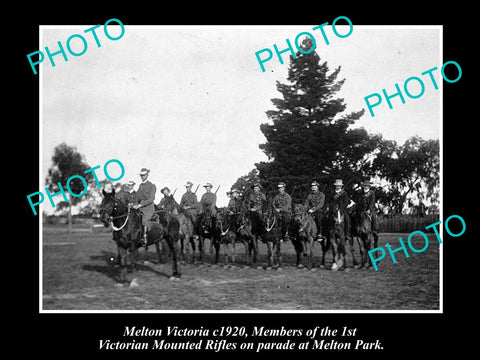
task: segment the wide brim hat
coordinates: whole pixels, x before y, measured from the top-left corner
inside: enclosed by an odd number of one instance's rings
[[[186,182],[185,187],[189,187],[193,186],[193,183],[189,181],[187,181],[187,184]]]
[[[335,186],[343,186],[343,180],[340,179],[336,179],[334,183],[332,184]]]
[[[135,182],[131,180],[127,182],[126,185],[129,185],[134,186],[135,184]]]
[[[162,193],[166,190],[168,190],[170,193],[170,189],[167,187],[165,187],[161,189],[160,192]]]
[[[277,186],[278,188],[285,187],[286,187],[286,186],[285,182],[279,182]]]
[[[239,193],[240,192],[239,189],[235,188],[232,188],[230,191],[230,193],[234,193],[235,192]]]
[[[208,187],[212,188],[214,186],[210,183],[206,183],[203,187],[207,188]]]
[[[139,174],[140,175],[148,175],[150,171],[150,170],[146,168],[142,168]]]
[[[313,181],[311,184],[311,186],[319,186],[319,183],[317,181]]]

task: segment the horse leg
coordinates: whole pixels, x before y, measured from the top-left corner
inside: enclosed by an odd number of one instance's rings
[[[119,247],[120,272],[119,277],[119,283],[123,284],[124,283],[126,282],[127,264],[127,251],[125,248],[121,247]]]
[[[358,261],[356,259],[354,252],[355,252],[354,247],[354,243],[355,243],[353,234],[351,238],[350,249],[350,253],[352,258],[353,266],[356,269],[360,268],[359,267]],[[358,242],[358,238],[355,236],[357,238],[357,242]]]
[[[177,239],[175,239],[175,237],[171,235],[167,235],[166,237],[166,241],[168,246],[171,251],[172,257],[172,276],[174,277],[178,277],[181,275],[179,271],[178,262],[179,252],[179,248]]]
[[[367,255],[368,253],[372,248],[372,244],[373,240],[372,239],[373,235],[371,233],[367,233],[366,236],[366,246],[365,263],[366,270],[367,269],[372,265],[370,257]]]
[[[281,243],[282,242],[278,241],[276,247],[276,254],[278,266],[278,269],[281,269],[282,267],[282,259],[283,261],[281,254]]]
[[[160,247],[160,242],[158,241],[156,241],[155,244],[156,251],[158,259],[158,264],[161,264],[162,260],[162,255]]]
[[[214,243],[215,251],[215,264],[219,263],[218,262],[220,249],[220,240],[218,239],[216,239]]]
[[[338,267],[339,258],[338,239],[336,234],[332,239],[332,247],[333,257],[334,257],[332,266],[331,270],[335,270],[334,271],[338,270],[339,266]]]
[[[267,241],[267,256],[268,260],[267,265],[267,269],[271,269],[273,264],[272,265],[273,260],[272,243],[272,241]]]
[[[205,255],[204,248],[204,244],[205,244],[204,240],[205,240],[203,236],[200,236],[199,239],[198,246],[198,250],[199,258],[198,262],[201,264],[203,263],[203,259]]]

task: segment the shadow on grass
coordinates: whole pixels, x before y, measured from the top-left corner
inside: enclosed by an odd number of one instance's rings
[[[104,265],[100,265],[84,264],[81,268],[86,271],[97,272],[107,276],[117,282],[121,281],[120,280],[120,274],[121,268],[116,262],[117,253],[102,250],[101,254],[89,256],[91,260],[99,261],[100,260],[104,262]],[[136,271],[148,271],[153,273],[156,275],[168,278],[171,276],[163,271],[153,268],[153,264],[149,266],[138,262],[135,265]],[[127,272],[132,274],[133,270],[133,266],[127,266]],[[167,266],[170,264],[162,264],[158,266]]]

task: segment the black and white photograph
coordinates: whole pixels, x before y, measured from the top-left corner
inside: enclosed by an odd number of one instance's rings
[[[345,3],[263,4],[181,4],[159,10],[143,4],[76,5],[75,11],[52,4],[44,8],[24,10],[12,52],[14,69],[6,75],[23,74],[19,91],[5,91],[17,114],[5,134],[13,138],[4,154],[15,163],[4,176],[7,192],[13,192],[21,211],[6,209],[15,219],[15,226],[3,222],[13,235],[5,237],[4,257],[13,260],[13,267],[4,267],[4,295],[15,303],[5,348],[21,352],[28,349],[52,359],[68,356],[132,357],[227,356],[237,352],[246,357],[297,356],[388,358],[471,354],[475,332],[475,212],[468,208],[476,203],[476,144],[472,26],[465,19],[473,10],[461,3],[435,6],[403,3],[360,3],[361,11]],[[19,191],[18,179],[28,182]]]
[[[338,17],[325,26],[128,26],[115,20],[94,30],[101,47],[92,40],[90,26],[41,26],[41,48],[58,49],[57,40],[65,43],[66,62],[61,51],[39,64],[41,132],[40,139],[41,166],[40,189],[45,188],[44,201],[33,207],[42,218],[40,303],[42,311],[357,311],[441,311],[441,248],[433,227],[441,234],[442,226],[437,224],[441,214],[442,88],[442,28],[438,26],[356,26],[346,17]]]

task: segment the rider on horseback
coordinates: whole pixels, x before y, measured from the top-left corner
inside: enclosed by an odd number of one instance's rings
[[[307,208],[309,213],[313,216],[317,227],[318,234],[317,236],[319,241],[322,241],[324,239],[323,235],[322,226],[323,212],[323,208],[325,203],[325,196],[323,192],[319,191],[319,184],[316,180],[311,183],[311,193],[309,193],[306,199],[304,204],[305,208]]]
[[[228,204],[227,209],[229,217],[229,224],[235,228],[238,226],[237,217],[237,215],[241,213],[242,199],[240,198],[240,194],[238,189],[236,188],[232,188],[230,192],[230,196],[231,196]]]
[[[351,226],[350,217],[348,213],[348,209],[354,204],[346,192],[343,188],[343,181],[340,179],[336,179],[334,183],[335,189],[335,193],[332,200],[332,208],[340,211],[344,215],[345,227],[345,235],[347,240],[351,240],[350,234],[350,230]]]
[[[377,215],[375,209],[375,193],[373,189],[371,189],[371,181],[367,180],[363,182],[362,181],[361,186],[363,191],[361,195],[358,200],[358,206],[357,211],[364,212],[367,214],[371,221],[371,224],[374,237],[378,237],[377,229],[378,229],[377,219]]]
[[[217,201],[216,194],[211,192],[212,187],[213,187],[211,183],[207,183],[204,187],[207,191],[201,197],[199,205],[200,205],[199,210],[200,217],[205,221],[207,226],[210,227],[212,223],[212,219],[216,217],[216,199]]]
[[[274,196],[273,202],[273,206],[275,210],[279,215],[280,222],[281,226],[281,235],[283,240],[286,240],[287,235],[289,226],[291,221],[291,198],[289,194],[285,192],[285,188],[286,184],[283,182],[279,182],[278,187],[279,193]]]
[[[147,180],[150,170],[145,168],[142,168],[139,174],[142,180],[142,181],[135,196],[135,202],[136,204],[132,207],[135,209],[139,209],[142,215],[143,236],[142,239],[144,245],[148,244],[147,243],[147,233],[150,229],[151,225],[150,221],[155,212],[154,202],[156,190],[156,186],[154,184]]]
[[[198,204],[197,197],[195,193],[191,191],[193,185],[192,182],[188,181],[185,186],[186,188],[186,192],[182,197],[180,201],[180,206],[185,212],[190,219],[194,222],[196,217]]]

